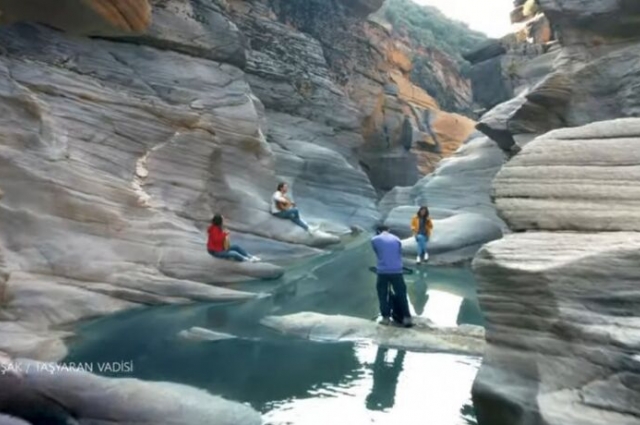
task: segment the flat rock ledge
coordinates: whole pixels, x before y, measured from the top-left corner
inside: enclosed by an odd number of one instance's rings
[[[282,333],[316,341],[331,342],[346,342],[369,341],[380,346],[416,352],[428,352],[433,351],[477,355],[482,355],[484,351],[484,329],[476,326],[463,326],[456,328],[440,328],[432,327],[425,319],[415,318],[416,326],[410,329],[391,326],[382,326],[371,320],[341,315],[326,315],[310,312],[303,312],[285,316],[270,316],[263,319],[260,324]]]

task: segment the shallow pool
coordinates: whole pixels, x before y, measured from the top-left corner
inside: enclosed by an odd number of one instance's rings
[[[367,243],[351,245],[344,251],[313,260],[297,267],[279,281],[249,283],[236,286],[240,289],[271,293],[270,297],[244,303],[160,307],[127,312],[82,325],[75,340],[71,342],[67,362],[132,362],[133,370],[126,377],[177,382],[195,386],[230,399],[250,404],[263,413],[267,424],[396,424],[402,421],[438,425],[475,424],[470,397],[471,385],[480,364],[480,358],[439,353],[413,353],[385,349],[366,343],[319,343],[282,336],[259,325],[259,320],[266,315],[313,311],[329,314],[344,314],[373,319],[377,313],[374,276],[368,269],[374,262]],[[463,268],[435,268],[423,266],[406,278],[411,308],[414,314],[429,318],[439,325],[452,326],[463,323],[482,324],[472,273]],[[235,339],[212,342],[185,341],[176,335],[181,331],[195,326],[203,327],[234,335]]]

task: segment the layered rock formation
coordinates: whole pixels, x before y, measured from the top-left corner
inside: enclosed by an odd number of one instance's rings
[[[637,356],[640,331],[638,327],[638,292],[640,232],[582,233],[534,232],[509,236],[484,248],[476,258],[474,266],[480,281],[480,301],[487,320],[487,346],[484,361],[474,386],[474,402],[480,424],[513,425],[519,424],[580,425],[613,424],[640,425],[640,387],[640,363]]]
[[[637,182],[639,177],[640,122],[637,117],[638,28],[630,23],[638,20],[640,10],[635,2],[537,1],[537,6],[550,22],[561,44],[549,73],[506,103],[498,105],[481,119],[478,128],[496,139],[505,150],[516,152],[523,148],[498,174],[494,183],[495,202],[502,217],[517,233],[483,247],[473,263],[479,282],[480,303],[487,320],[487,348],[485,358],[473,390],[479,423],[495,425],[540,424],[551,425],[640,424],[640,365],[638,358],[640,334],[637,296],[640,273],[638,254],[640,229]]]
[[[349,2],[335,4],[316,0],[310,1],[291,1],[255,2],[229,1],[232,16],[249,40],[250,46],[247,70],[251,85],[268,110],[303,118],[328,127],[344,140],[350,139],[341,152],[348,147],[357,147],[357,156],[347,155],[347,160],[364,169],[376,189],[384,193],[396,186],[413,184],[423,175],[433,170],[438,161],[452,153],[473,131],[475,122],[462,116],[441,111],[436,99],[412,81],[413,61],[410,42],[396,38],[389,23],[377,15],[365,20],[350,13]],[[459,93],[460,109],[468,109],[471,99],[469,82],[460,75],[448,57],[432,52],[434,74],[449,93]]]
[[[204,250],[204,229],[215,211],[224,214],[234,239],[265,258],[282,259],[318,253],[313,249],[338,242],[338,237],[322,233],[312,236],[289,222],[271,217],[268,203],[278,181],[287,180],[306,219],[338,234],[357,224],[366,228],[378,220],[375,189],[390,189],[399,179],[410,185],[452,151],[473,131],[474,121],[440,111],[436,100],[409,80],[412,63],[403,41],[394,40],[384,23],[363,18],[380,5],[378,1],[303,4],[299,2],[172,0],[136,1],[66,3],[56,14],[28,14],[23,4],[6,0],[0,6],[7,21],[35,20],[73,33],[104,36],[99,39],[68,35],[48,27],[22,23],[0,28],[1,55],[0,184],[4,195],[0,201],[0,255],[1,314],[2,348],[11,354],[49,360],[64,356],[63,333],[51,330],[76,321],[142,305],[225,299],[244,299],[253,295],[218,289],[209,285],[281,276],[283,268],[268,264],[238,264],[212,259]],[[451,76],[442,80],[464,87],[464,80]]]
[[[540,1],[540,10],[550,21],[556,35],[563,45],[561,49],[554,48],[522,68],[522,72],[533,73],[536,77],[514,92],[518,96],[508,103],[500,105],[484,116],[478,127],[506,148],[526,143],[536,136],[557,128],[582,125],[592,122],[616,118],[638,116],[638,99],[634,89],[638,76],[637,53],[639,32],[631,23],[640,15],[640,11],[634,2],[601,2]],[[548,61],[555,55],[554,62]]]
[[[45,0],[1,0],[0,5],[0,23],[4,24],[17,22],[30,21],[44,23],[63,30],[85,35],[120,35],[132,32],[142,32],[147,29],[151,21],[151,8],[149,0],[65,0],[53,2]]]
[[[519,231],[531,229],[549,231],[631,231],[640,229],[640,187],[637,183],[640,179],[640,121],[636,119],[621,119],[612,121],[599,122],[582,127],[552,131],[540,137],[505,166],[494,181],[494,192],[497,207],[512,229]]]
[[[495,180],[496,203],[510,227],[527,233],[515,234],[483,248],[473,263],[480,282],[480,301],[487,320],[487,354],[474,388],[474,396],[481,424],[639,424],[640,366],[635,356],[640,338],[638,297],[640,229],[637,186],[640,157],[634,154],[640,146],[640,119],[628,119],[597,123],[580,128],[557,130],[535,140],[505,166]]]
[[[0,209],[3,225],[1,237],[8,277],[4,285],[3,316],[28,334],[44,331],[47,327],[131,307],[135,303],[183,302],[189,299],[208,299],[248,297],[205,285],[263,277],[276,277],[283,273],[279,267],[266,265],[242,265],[211,259],[203,248],[204,237],[193,223],[206,220],[217,208],[234,217],[233,209],[250,212],[251,207],[240,194],[258,187],[261,194],[254,203],[257,216],[275,223],[273,228],[262,227],[264,237],[284,224],[271,218],[266,210],[270,181],[275,185],[270,148],[260,133],[258,114],[241,70],[192,57],[129,44],[69,38],[44,28],[22,26],[0,30],[5,55],[1,59],[3,102],[3,142],[0,148],[0,177],[5,192]],[[254,159],[253,175],[211,172],[240,167],[244,157]],[[30,356],[53,355],[38,352],[40,348],[9,343],[5,337],[2,342]]]
[[[640,367],[637,356],[640,334],[637,296],[640,271],[638,267],[640,240],[639,192],[637,188],[640,166],[640,120],[631,118],[598,122],[581,127],[553,131],[533,140],[501,170],[494,182],[495,201],[501,215],[511,228],[523,232],[485,246],[473,262],[479,281],[480,303],[487,321],[487,352],[473,390],[479,423],[495,425],[534,424],[640,424],[640,411],[637,407],[640,400]],[[588,120],[604,112],[617,115],[626,102],[632,103],[635,98],[625,87],[632,82],[624,78],[616,80],[619,90],[606,94],[625,101],[609,111],[586,113],[588,105],[574,103],[574,96],[588,91],[591,104],[607,102],[603,97],[596,97],[591,84],[579,87],[565,76],[558,81],[558,73],[546,80],[547,99],[536,107],[562,107],[567,119]],[[540,99],[531,95],[520,106],[527,108]],[[543,123],[542,116],[530,116],[530,123]],[[616,63],[607,62],[606,72],[615,72]],[[634,69],[625,61],[626,72],[633,76]],[[628,54],[631,44],[621,48]],[[525,108],[514,115],[523,117]],[[573,89],[559,91],[566,84]],[[584,75],[584,68],[573,76]]]

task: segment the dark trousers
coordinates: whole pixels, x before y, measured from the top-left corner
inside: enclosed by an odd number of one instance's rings
[[[391,316],[392,305],[389,291],[390,287],[397,298],[397,306],[402,310],[395,313],[401,313],[402,317],[406,318],[411,316],[407,298],[407,290],[403,275],[404,274],[378,274],[377,281],[377,290],[379,301],[381,317],[390,318]]]

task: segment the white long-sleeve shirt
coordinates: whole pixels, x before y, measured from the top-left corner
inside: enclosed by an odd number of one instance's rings
[[[286,203],[290,201],[285,197],[283,193],[279,191],[277,191],[273,194],[271,202],[271,214],[275,214],[281,211],[278,207],[277,203]]]

